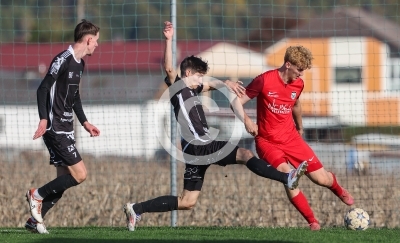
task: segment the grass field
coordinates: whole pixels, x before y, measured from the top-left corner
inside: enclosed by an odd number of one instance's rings
[[[176,243],[197,242],[211,242],[215,243],[226,242],[238,243],[253,242],[277,242],[281,243],[290,242],[316,242],[320,243],[327,242],[364,242],[400,242],[400,228],[390,229],[385,228],[379,229],[369,229],[365,231],[353,231],[347,230],[342,227],[330,228],[325,228],[318,232],[312,232],[307,228],[271,228],[249,227],[178,227],[174,228],[166,227],[140,227],[134,232],[130,232],[122,227],[97,227],[69,228],[63,227],[61,228],[52,228],[49,235],[42,235],[30,233],[21,228],[0,228],[0,242],[5,243],[20,243],[24,242],[37,243],[62,243],[66,242],[83,243],[89,243],[112,242],[116,243],[139,242],[149,243],[156,242],[172,242]]]

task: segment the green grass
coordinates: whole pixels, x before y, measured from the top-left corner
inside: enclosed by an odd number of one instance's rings
[[[369,229],[365,231],[351,231],[344,228],[325,228],[318,232],[312,232],[307,228],[266,228],[244,227],[178,227],[174,228],[166,227],[140,227],[134,232],[129,232],[125,228],[117,227],[112,228],[98,227],[68,228],[49,228],[50,234],[46,235],[32,234],[21,228],[0,228],[0,242],[5,243],[20,243],[24,242],[37,243],[99,243],[103,242],[124,243],[133,242],[154,243],[166,242],[173,243],[199,242],[226,243],[269,242],[289,243],[302,242],[312,243],[313,242],[323,243],[342,242],[400,242],[400,228],[394,229]]]

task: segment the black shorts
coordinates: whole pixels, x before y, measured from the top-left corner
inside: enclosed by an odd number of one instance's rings
[[[82,159],[78,151],[75,146],[74,134],[55,134],[51,132],[47,131],[43,136],[44,142],[49,152],[50,156],[50,164],[56,167],[61,166],[71,166],[78,163]]]
[[[236,164],[236,155],[238,148],[237,146],[225,141],[212,141],[211,143],[204,145],[194,145],[190,144],[185,148],[185,144],[182,144],[184,149],[184,156],[186,165],[185,169],[184,178],[184,189],[190,191],[201,191],[206,171],[211,164],[216,164],[221,166],[225,166],[231,164]]]

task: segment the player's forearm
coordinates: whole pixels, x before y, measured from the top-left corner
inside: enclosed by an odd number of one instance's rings
[[[87,120],[87,119],[83,110],[82,104],[79,93],[77,93],[75,97],[73,108],[74,111],[78,119],[82,126]]]
[[[47,107],[46,108],[47,93],[46,91],[42,89],[38,89],[37,92],[37,101],[39,117],[40,119],[44,119],[48,120]]]
[[[228,81],[222,81],[217,79],[213,79],[212,81],[207,82],[208,85],[210,90],[215,90],[221,88],[226,87],[226,82]]]
[[[231,102],[231,106],[230,106],[235,115],[236,115],[244,124],[246,120],[249,119],[249,118],[244,109],[242,104],[237,97]]]
[[[302,115],[301,107],[299,107],[295,106],[293,109],[292,113],[293,119],[296,125],[297,130],[303,130]]]
[[[167,74],[171,81],[171,82],[175,81],[172,79],[175,78],[175,71],[173,67],[172,54],[172,39],[166,39],[165,43],[164,58],[164,68]]]

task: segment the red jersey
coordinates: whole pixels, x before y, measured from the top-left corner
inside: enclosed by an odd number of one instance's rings
[[[258,136],[271,142],[282,144],[287,142],[299,135],[296,129],[295,123],[292,116],[292,110],[295,103],[299,97],[304,87],[304,83],[301,77],[286,85],[280,77],[277,69],[275,70],[268,71],[256,77],[246,88],[246,93],[248,97],[252,99],[257,97],[257,114]]]

